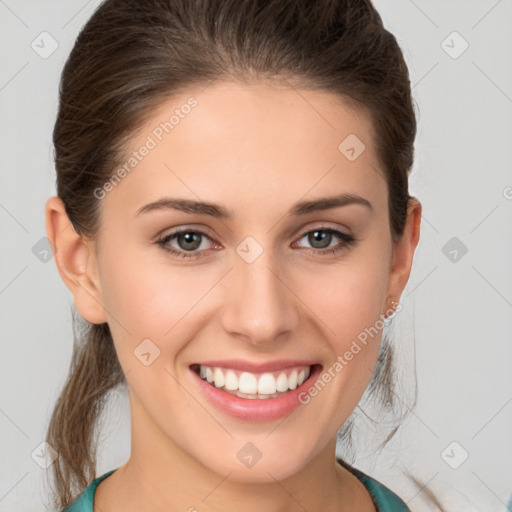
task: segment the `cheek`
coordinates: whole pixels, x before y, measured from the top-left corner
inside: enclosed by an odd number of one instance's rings
[[[376,364],[381,342],[383,324],[381,316],[386,293],[387,277],[387,262],[375,256],[379,251],[369,252],[369,257],[359,254],[337,266],[315,274],[314,283],[304,280],[299,288],[298,294],[314,313],[317,328],[321,328],[326,348],[326,364],[317,380],[312,382],[304,401],[311,400],[311,416],[328,417],[332,428],[326,430],[326,438],[341,427],[356,406],[368,385]]]
[[[297,281],[297,294],[302,300],[315,314],[318,321],[318,325],[322,325],[326,336],[337,353],[341,352],[351,340],[359,335],[364,329],[374,325],[384,311],[383,306],[385,299],[387,283],[387,262],[378,257],[355,254],[338,265],[332,265],[317,269],[314,274],[309,273],[302,279]]]
[[[186,344],[193,338],[205,305],[201,300],[216,281],[218,277],[212,269],[196,267],[174,266],[166,263],[165,258],[160,255],[150,257],[135,249],[123,255],[104,253],[101,269],[101,276],[103,301],[120,363],[126,373],[132,369],[139,369],[140,361],[133,356],[143,349],[138,347],[143,343],[158,356],[151,365],[154,368],[167,366]],[[146,342],[148,338],[157,348]]]
[[[162,263],[162,259],[150,258],[133,250],[131,257],[106,257],[103,265],[102,290],[105,308],[111,316],[122,322],[128,331],[141,333],[145,336],[153,335],[160,338],[201,298],[207,283],[203,286],[192,268],[187,270]]]

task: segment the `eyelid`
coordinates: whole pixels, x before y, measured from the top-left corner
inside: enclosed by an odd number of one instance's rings
[[[295,236],[295,238],[299,237],[300,238],[312,231],[319,230],[328,230],[337,231],[342,233],[348,236],[354,236],[351,231],[347,226],[332,225],[325,223],[319,222],[321,223],[313,223],[305,228],[302,228],[298,235]]]
[[[216,239],[216,235],[212,234],[209,229],[202,225],[201,226],[191,225],[187,224],[179,227],[166,229],[160,232],[156,237],[157,241],[167,237],[184,232],[196,232],[201,234],[205,236],[211,240],[221,245]]]

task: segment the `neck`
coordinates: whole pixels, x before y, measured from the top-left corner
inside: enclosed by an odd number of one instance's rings
[[[145,422],[144,415],[136,415],[136,422],[132,413],[132,437],[131,456],[127,462],[99,484],[95,496],[95,510],[162,512],[182,511],[193,512],[237,512],[242,509],[246,512],[287,512],[319,510],[326,512],[347,512],[352,510],[375,512],[372,501],[363,484],[335,460],[336,439],[330,440],[320,452],[296,471],[278,480],[268,471],[260,471],[257,482],[235,477],[236,472],[228,469],[222,474],[213,471],[175,444],[151,423]]]

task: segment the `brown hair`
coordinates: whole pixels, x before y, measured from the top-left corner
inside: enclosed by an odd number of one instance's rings
[[[93,191],[105,184],[122,161],[131,138],[157,106],[174,94],[213,80],[280,80],[303,87],[335,93],[369,113],[373,122],[375,147],[388,185],[390,230],[395,241],[403,235],[408,203],[408,174],[412,165],[416,123],[407,66],[395,37],[384,28],[381,18],[369,0],[105,0],[96,10],[79,34],[62,72],[58,112],[53,134],[57,180],[57,194],[64,202],[67,214],[77,234],[92,238],[98,233],[100,202]],[[126,381],[117,358],[108,324],[90,324],[76,314],[73,353],[68,376],[50,419],[46,440],[60,455],[52,466],[56,490],[55,505],[65,507],[96,477],[96,452],[95,429],[110,392]],[[385,337],[369,390],[386,406],[393,407],[392,372],[393,348]],[[343,427],[341,436],[348,439],[352,426],[349,420]]]

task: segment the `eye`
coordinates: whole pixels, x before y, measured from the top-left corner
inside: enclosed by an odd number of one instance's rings
[[[162,249],[176,256],[185,258],[190,257],[197,257],[199,250],[197,249],[205,250],[208,248],[203,245],[204,239],[212,241],[208,235],[200,231],[189,229],[183,229],[167,235],[156,242]],[[175,240],[178,247],[176,248],[168,244],[173,240]]]
[[[336,254],[337,252],[355,244],[357,240],[356,237],[331,228],[326,228],[320,227],[303,234],[299,240],[305,239],[313,247],[305,247],[304,249],[314,254],[319,254],[323,255],[332,254]],[[331,242],[336,242],[337,238],[340,242],[333,246]]]

